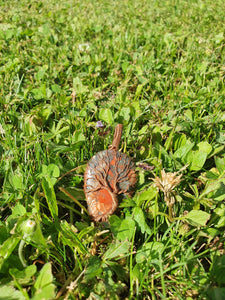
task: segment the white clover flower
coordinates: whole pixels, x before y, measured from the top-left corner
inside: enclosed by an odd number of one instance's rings
[[[25,223],[24,221],[23,228],[22,227],[24,235],[28,236],[32,234],[34,231],[36,224],[36,222],[32,220],[27,220]]]
[[[1,124],[0,125],[0,134],[3,136],[5,133],[5,131]]]
[[[84,52],[89,51],[90,47],[90,44],[88,43],[82,43],[78,45],[78,48],[80,52]]]

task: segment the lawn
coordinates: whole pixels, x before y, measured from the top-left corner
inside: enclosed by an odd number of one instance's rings
[[[225,57],[224,4],[222,0],[166,0],[135,0],[79,0],[32,0],[8,1],[0,0],[0,299],[172,299],[225,299],[225,203]],[[114,130],[117,124],[123,124],[120,152],[127,154],[134,161],[138,179],[133,197],[120,197],[117,210],[104,222],[94,222],[88,213],[84,190],[84,174],[87,163],[97,152],[107,149],[112,142]]]

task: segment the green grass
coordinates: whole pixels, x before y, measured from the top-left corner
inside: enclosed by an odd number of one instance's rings
[[[0,1],[0,215],[0,299],[204,299],[224,299],[225,289],[225,253],[224,249],[225,209],[225,95],[224,80],[225,70],[224,5],[222,0],[181,1],[109,1],[35,0]],[[129,155],[137,165],[138,181],[134,197],[121,199],[118,211],[104,223],[93,223],[86,210],[86,202],[83,190],[83,176],[87,161],[97,152],[108,148],[112,140],[114,127],[121,122],[124,127],[121,146],[121,150]],[[100,120],[105,124],[105,129],[97,129],[95,123]],[[154,166],[153,170],[143,169],[140,164]],[[169,190],[165,183],[164,174],[172,186]]]

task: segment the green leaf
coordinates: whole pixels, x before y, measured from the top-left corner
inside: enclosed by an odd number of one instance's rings
[[[74,79],[73,77],[73,87],[75,90],[76,94],[80,94],[87,93],[89,91],[88,86],[83,85],[83,84],[80,78],[79,77],[75,77]]]
[[[35,76],[37,79],[38,80],[42,79],[44,74],[46,74],[48,72],[49,66],[45,64],[46,65],[44,65],[40,67],[35,68],[38,70],[36,74],[35,75]]]
[[[197,171],[201,170],[204,165],[207,158],[207,153],[202,151],[192,151],[188,153],[187,157],[187,161],[189,164],[189,169],[192,171]]]
[[[81,148],[84,143],[84,141],[80,141],[76,142],[70,146],[60,145],[56,145],[53,150],[53,152],[58,154],[63,153],[73,152],[74,151]]]
[[[129,252],[130,242],[126,241],[120,242],[116,241],[116,243],[110,245],[109,249],[107,250],[103,256],[104,261],[105,260],[109,260],[127,253]]]
[[[120,226],[122,221],[121,220],[118,216],[114,215],[110,216],[109,220],[110,224],[110,228],[112,232],[114,235],[115,237],[118,234]]]
[[[194,120],[193,116],[193,112],[189,109],[188,109],[184,112],[184,116],[186,117],[191,121],[193,121]]]
[[[137,87],[135,94],[135,99],[139,98],[140,95],[144,86],[144,84],[139,84]]]
[[[70,187],[69,189],[69,187],[65,190],[75,198],[78,200],[83,200],[85,197],[84,191],[83,189],[79,189],[75,187]],[[67,201],[71,201],[71,198],[67,195],[64,193],[60,191],[57,195],[59,195],[60,199],[65,199]],[[76,178],[75,176],[74,178]]]
[[[112,270],[116,275],[119,281],[126,281],[127,277],[127,273],[126,270],[123,265],[121,265],[118,263],[114,261],[107,261],[107,265],[111,268],[109,269]]]
[[[73,138],[74,142],[84,142],[86,139],[84,135],[81,131],[76,131]]]
[[[209,155],[212,151],[213,148],[212,147],[208,142],[204,141],[202,142],[201,142],[197,144],[199,151],[205,152]]]
[[[157,142],[155,144],[154,142],[153,149],[153,155],[154,155],[161,159],[165,168],[172,168],[173,164],[173,159],[172,161],[171,155],[169,155],[167,151]]]
[[[194,146],[194,143],[193,143],[188,140],[187,140],[185,145],[182,146],[178,149],[177,150],[176,152],[175,150],[174,157],[182,160],[183,162],[184,160],[184,159],[188,153]]]
[[[12,236],[6,240],[1,246],[0,244],[0,271],[1,269],[3,264],[6,260],[11,254],[17,245],[21,238]]]
[[[8,232],[7,227],[4,223],[5,222],[0,221],[0,245],[6,240],[8,236]]]
[[[89,227],[85,227],[82,229],[78,229],[81,230],[78,234],[78,238],[81,240],[84,236],[88,236],[92,234],[91,233],[95,232],[95,228],[92,226],[87,226]],[[81,226],[83,225],[84,227],[84,223],[83,222]],[[77,227],[77,222],[76,225]]]
[[[187,139],[185,134],[175,134],[175,136],[173,142],[174,145],[173,146],[175,151],[182,147],[183,146],[185,146]],[[179,156],[179,151],[178,154]]]
[[[171,131],[164,145],[164,146],[167,152],[172,146],[172,144],[174,139],[175,127],[174,127]]]
[[[218,170],[221,175],[225,170],[225,157],[216,157],[215,155],[214,159],[216,166],[216,167]]]
[[[210,217],[210,214],[200,210],[192,210],[187,214],[186,213],[185,218],[191,225],[196,226],[205,226]]]
[[[47,91],[46,86],[47,85],[43,84],[38,88],[35,88],[31,90],[31,92],[36,100],[40,100],[47,97]]]
[[[126,219],[122,221],[119,228],[117,236],[117,239],[121,241],[128,240],[130,241],[132,238],[135,231],[135,221],[131,219]]]
[[[15,300],[27,300],[27,299],[21,291],[17,290],[13,287],[9,285],[0,285],[0,299]]]
[[[207,299],[218,300],[224,300],[225,298],[225,288],[223,287],[219,288],[221,287],[212,287],[214,288],[209,288],[207,291],[207,295],[209,298]]]
[[[33,241],[31,242],[36,243],[37,247],[43,249],[47,250],[48,248],[48,246],[46,242],[47,241],[43,235],[39,221],[36,221],[36,225],[35,230],[32,235],[31,234],[28,238],[27,236],[27,241]]]
[[[38,276],[34,285],[35,291],[34,298],[33,296],[32,300],[42,300],[40,299],[50,300],[55,298],[55,287],[53,283],[53,277],[50,263],[46,263],[42,268]]]
[[[85,273],[85,279],[88,280],[89,280],[95,277],[100,275],[102,273],[101,260],[96,256],[92,256],[91,258],[90,256],[88,263]]]
[[[148,211],[148,217],[152,220],[156,217],[159,211],[159,205],[157,199],[154,199],[154,200],[147,204],[145,207],[147,207]]]
[[[158,193],[158,191],[156,187],[152,186],[140,194],[138,195],[137,200],[137,205],[139,206],[145,201],[149,202],[153,199],[155,198]]]
[[[144,126],[139,130],[138,135],[139,136],[146,134],[146,133],[149,129],[149,127],[150,126],[146,125]]]
[[[30,265],[21,271],[19,270],[14,268],[9,270],[10,275],[15,279],[16,279],[17,282],[22,285],[26,285],[32,282],[33,280],[32,276],[33,277],[37,271],[37,269],[36,265]]]
[[[222,32],[218,33],[216,36],[215,34],[214,40],[216,44],[220,44],[220,43],[224,42],[224,32]]]
[[[42,187],[44,191],[47,203],[51,214],[54,219],[56,219],[58,215],[58,208],[55,193],[53,185],[51,180],[52,179],[47,176],[46,176],[42,178]]]
[[[133,270],[132,271],[132,276],[133,280],[137,280],[141,281],[144,276],[145,272],[143,272],[144,270],[144,263],[136,263],[134,266]]]
[[[127,121],[128,122],[129,122],[131,114],[131,110],[130,107],[123,107],[120,112],[119,115],[119,116],[123,118],[123,120]]]
[[[80,253],[85,254],[89,253],[88,252],[87,248],[83,244],[78,237],[77,233],[76,232],[76,228],[72,225],[69,224],[65,221],[64,221],[60,223],[62,237],[61,235],[62,243],[63,241],[64,245],[67,245],[73,249],[74,248]]]
[[[15,218],[15,217],[20,216],[24,216],[26,214],[26,210],[24,206],[18,203],[17,203],[13,209],[12,211],[12,215],[11,216]]]
[[[137,205],[137,203],[134,198],[132,198],[126,197],[126,199],[125,197],[119,205],[120,208],[131,207],[136,207]]]
[[[60,93],[61,91],[61,87],[59,85],[55,84],[51,85],[51,87],[52,91],[56,93]]]
[[[57,178],[60,176],[60,171],[58,166],[54,164],[49,164],[51,165],[48,165],[47,169],[49,176]]]
[[[216,155],[222,151],[224,150],[224,145],[218,146],[220,145],[214,145],[213,149],[209,156],[208,157],[208,158],[215,157],[215,155]]]
[[[14,188],[19,190],[23,189],[24,185],[23,187],[23,178],[21,173],[21,175],[13,174],[11,180],[12,184]]]
[[[220,180],[208,181],[206,184],[205,188],[200,196],[202,198],[206,196],[207,195],[208,197],[213,199],[219,201],[223,200],[225,196],[225,186],[223,180],[223,179]]]
[[[218,220],[215,225],[216,228],[220,228],[225,226],[225,207],[223,204],[221,207],[217,207],[214,211],[214,215],[216,215],[216,220]]]
[[[225,284],[225,275],[224,277],[225,271],[225,255],[221,255],[223,256],[218,257],[220,256],[215,257],[210,275],[211,279],[218,284],[221,285]]]
[[[136,261],[137,263],[141,263],[145,261],[151,261],[151,260],[159,258],[159,252],[162,252],[164,247],[164,244],[156,241],[157,242],[149,242],[139,248],[136,255]]]
[[[99,119],[107,123],[108,124],[112,125],[113,121],[113,117],[112,112],[109,108],[103,108],[101,109],[100,110],[99,115]]]
[[[151,231],[145,220],[145,217],[143,212],[141,208],[139,207],[135,207],[133,213],[134,219],[137,223],[140,228],[142,233],[148,232],[146,233],[151,234]]]
[[[60,171],[58,166],[54,164],[50,164],[48,165],[42,165],[42,171],[41,176],[45,176],[46,175],[50,177],[54,177],[56,178],[60,176]]]

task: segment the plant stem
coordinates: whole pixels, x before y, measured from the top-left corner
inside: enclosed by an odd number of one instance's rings
[[[172,223],[174,221],[173,216],[173,205],[171,204],[169,204],[168,207],[169,221]]]
[[[24,238],[22,239],[21,239],[18,250],[18,255],[22,265],[23,265],[24,268],[28,266],[27,265],[24,258],[23,254],[23,250],[25,243],[26,243]]]

